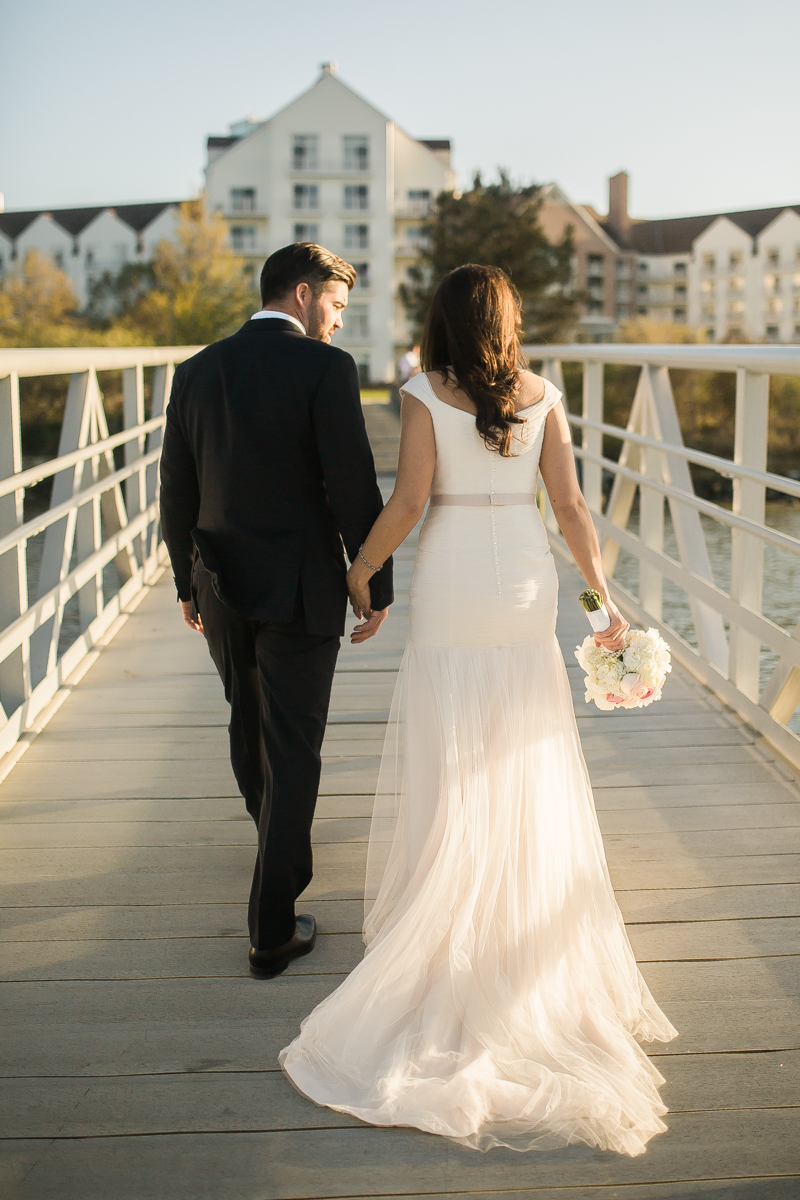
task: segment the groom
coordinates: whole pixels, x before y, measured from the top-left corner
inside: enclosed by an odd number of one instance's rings
[[[357,368],[351,356],[328,343],[341,321],[356,275],[353,267],[319,245],[295,242],[268,258],[261,274],[262,308],[232,336],[213,344],[177,367],[168,410],[161,463],[161,521],[185,623],[204,634],[230,705],[230,755],[235,778],[258,831],[258,849],[249,903],[250,971],[270,979],[313,948],[317,932],[313,916],[295,915],[295,901],[312,879],[311,829],[320,778],[321,750],[335,665],[346,614],[345,558],[354,559],[383,506],[361,408]],[[360,642],[376,633],[393,598],[390,559],[370,582],[373,614],[353,635]]]

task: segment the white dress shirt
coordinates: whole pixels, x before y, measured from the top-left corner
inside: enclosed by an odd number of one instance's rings
[[[269,318],[273,318],[286,320],[295,325],[300,332],[306,335],[306,330],[300,321],[292,315],[274,310],[260,310],[251,316],[251,320]]]

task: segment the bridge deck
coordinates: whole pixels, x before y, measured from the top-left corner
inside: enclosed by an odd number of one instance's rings
[[[276,1069],[276,1056],[306,1013],[358,962],[365,841],[384,723],[404,637],[413,545],[398,554],[399,600],[380,638],[340,655],[315,832],[316,876],[301,907],[316,914],[321,935],[314,954],[271,983],[247,976],[245,911],[255,838],[227,762],[225,703],[202,640],[180,626],[167,576],[148,596],[0,788],[4,1026],[1,1195],[21,1200],[142,1200],[183,1197],[217,1200],[430,1195],[533,1196],[546,1200],[796,1197],[800,1193],[798,964],[800,792],[751,731],[710,695],[676,671],[659,706],[629,715],[603,715],[583,705],[577,665],[572,665],[577,711],[615,887],[644,975],[682,1036],[670,1046],[653,1048],[666,1084],[669,1130],[634,1161],[581,1148],[550,1153],[474,1152],[408,1129],[375,1130],[305,1101]],[[567,656],[586,630],[575,569],[563,568],[559,636]]]

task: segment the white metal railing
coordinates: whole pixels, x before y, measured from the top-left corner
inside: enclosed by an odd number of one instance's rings
[[[800,482],[766,471],[770,375],[800,376],[800,347],[786,346],[580,345],[525,346],[525,353],[566,396],[562,363],[577,362],[583,366],[582,416],[567,413],[569,422],[582,433],[574,448],[581,465],[583,491],[599,533],[612,597],[633,621],[658,627],[671,644],[675,658],[767,738],[794,766],[800,768],[800,737],[788,727],[800,703],[800,622],[792,631],[783,628],[763,613],[764,550],[768,544],[795,558],[800,557],[800,539],[766,525],[766,490],[800,499]],[[684,447],[669,372],[670,368],[733,372],[736,376],[735,442],[733,460]],[[604,365],[633,365],[641,369],[626,429],[604,422]],[[727,592],[715,582],[701,514],[731,529],[730,584]],[[696,496],[688,464],[704,466],[733,481],[732,509]],[[664,580],[685,592],[696,647],[664,619]],[[638,596],[615,577],[621,548],[638,561]],[[546,505],[547,524],[556,549],[570,558],[550,506]],[[679,558],[665,553],[665,499],[668,505]],[[618,462],[603,455],[604,434],[622,442]],[[766,680],[762,680],[762,646],[777,660]],[[628,528],[637,494],[639,498],[639,533]],[[603,472],[611,473],[611,491],[604,504]]]
[[[61,685],[161,569],[165,556],[159,528],[157,501],[158,466],[166,408],[175,364],[195,353],[200,347],[0,350],[0,756],[9,750],[52,700]],[[57,458],[23,470],[20,422],[19,378],[68,374],[69,381]],[[124,430],[110,437],[96,371],[121,370]],[[53,477],[49,509],[25,521],[25,489]],[[71,640],[62,636],[66,605],[77,595],[77,626]],[[144,368],[152,368],[150,416],[145,420]],[[28,585],[32,549],[41,552],[35,589]],[[116,467],[113,451],[124,447],[124,466]],[[113,563],[117,570],[114,578],[105,570]]]

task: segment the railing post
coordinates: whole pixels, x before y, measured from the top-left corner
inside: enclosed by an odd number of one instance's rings
[[[174,371],[173,363],[156,366],[153,376],[151,418],[159,417],[165,414],[169,401]],[[143,538],[146,560],[143,564],[145,568],[145,578],[155,568],[160,538],[158,519],[149,527],[147,538]],[[147,467],[146,497],[148,505],[157,498],[159,482],[159,463]],[[163,430],[159,429],[149,434],[147,449],[152,450],[163,445]]]
[[[123,406],[124,428],[129,429],[142,424],[145,420],[144,403],[143,369],[140,363],[135,366],[123,370]],[[127,516],[129,521],[147,506],[145,470],[141,469],[138,473],[127,480],[125,486],[125,496]],[[124,448],[125,464],[129,465],[145,454],[146,439],[144,435],[126,443]],[[139,565],[144,565],[144,538],[137,537],[131,548]]]
[[[744,368],[738,368],[736,375],[736,397],[734,463],[766,472],[767,452],[769,395],[769,374],[753,374]],[[764,542],[735,528],[732,532],[731,563],[731,598],[754,612],[761,613],[762,601]],[[730,679],[750,700],[758,700],[759,691],[760,642],[751,635],[733,626],[730,631]],[[733,486],[733,511],[763,525],[765,521],[765,486],[750,480],[735,478]]]
[[[0,380],[0,478],[6,478],[21,471],[22,465],[18,375],[13,373]],[[25,545],[20,545],[8,551],[0,559],[0,630],[6,628],[28,608]],[[15,651],[0,663],[0,709],[6,714],[13,712],[30,694],[29,658],[26,644]],[[0,535],[8,534],[24,522],[24,491],[20,489],[0,499]]]
[[[603,422],[603,397],[604,363],[583,361],[583,379],[582,418],[597,422]],[[589,507],[593,512],[602,513],[602,468],[600,464],[582,460],[582,479],[584,496]],[[602,435],[600,431],[584,427],[582,433],[582,448],[596,456],[602,456]]]
[[[541,377],[552,383],[562,393],[562,402],[566,411],[568,411],[568,405],[561,360],[545,358],[542,363]],[[540,501],[540,510],[545,527],[555,534],[560,532],[548,493],[540,479],[541,485],[539,489]]]

